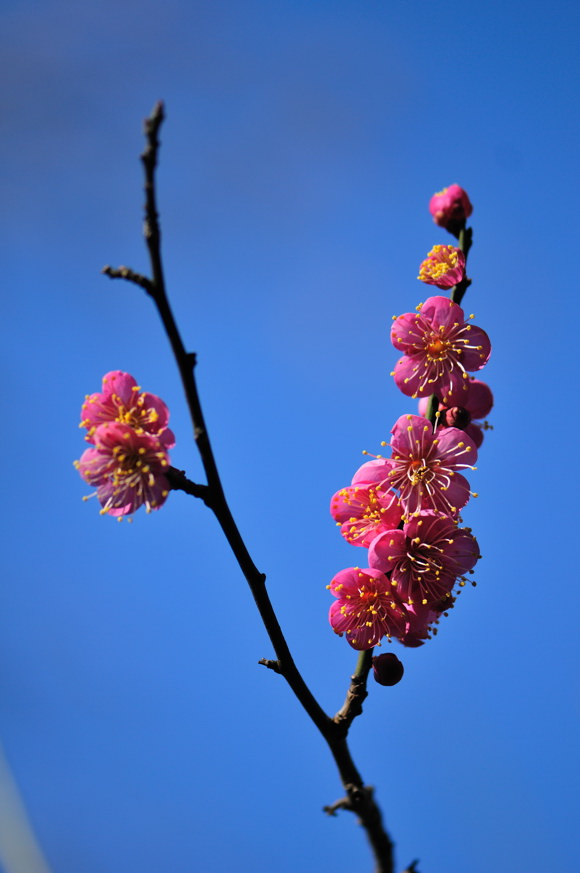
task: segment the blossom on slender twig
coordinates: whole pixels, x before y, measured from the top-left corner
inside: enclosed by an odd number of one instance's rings
[[[402,528],[380,534],[370,545],[368,558],[370,566],[390,574],[391,586],[396,587],[399,598],[409,605],[417,604],[434,606],[451,600],[451,592],[458,578],[464,581],[463,576],[473,568],[480,556],[477,542],[469,530],[457,526],[453,519],[439,515],[431,511],[422,511],[409,519]]]
[[[429,203],[429,210],[435,223],[457,236],[460,229],[465,226],[466,219],[472,214],[473,208],[466,192],[456,183],[434,194]]]
[[[353,485],[364,484],[376,484],[384,491],[390,487],[398,490],[403,509],[407,515],[429,509],[454,517],[468,501],[471,494],[468,481],[459,471],[467,468],[472,470],[477,457],[477,449],[472,440],[462,431],[456,428],[449,428],[440,433],[435,434],[430,423],[420,416],[402,415],[393,426],[391,444],[392,458],[377,458],[362,465],[353,478]]]
[[[330,511],[333,518],[341,526],[340,533],[350,544],[368,547],[373,539],[381,532],[398,527],[403,513],[399,499],[394,492],[386,492],[372,485],[351,485],[340,490],[331,498]]]
[[[97,427],[101,424],[114,421],[132,426],[137,433],[147,433],[157,436],[167,450],[175,445],[174,433],[168,428],[169,412],[164,402],[155,395],[141,391],[134,377],[122,371],[109,371],[102,379],[102,391],[87,396],[81,408],[81,426],[87,429],[86,441],[95,444],[94,435]]]
[[[96,495],[102,507],[101,513],[113,516],[122,516],[132,513],[142,505],[149,511],[159,509],[166,499],[170,489],[165,473],[169,466],[169,457],[159,438],[147,433],[139,433],[129,425],[116,422],[105,422],[97,427],[93,433],[94,447],[87,449],[75,464],[82,478],[91,485],[96,486]]]
[[[477,448],[481,446],[484,437],[483,431],[491,427],[487,422],[480,423],[472,419],[484,419],[490,412],[493,406],[493,396],[491,390],[487,384],[470,376],[465,384],[467,389],[461,400],[461,406],[448,406],[440,405],[438,409],[438,431],[448,427],[457,427],[465,431],[474,442]],[[428,398],[420,398],[418,405],[419,414],[426,417]]]
[[[362,569],[355,567],[345,569],[336,574],[328,588],[337,600],[330,606],[329,621],[334,631],[340,635],[345,634],[350,645],[357,650],[366,650],[378,645],[384,637],[404,635],[407,621],[405,609],[397,597],[384,573],[372,568]]]
[[[491,345],[486,332],[467,321],[462,307],[441,296],[433,296],[417,307],[417,312],[406,313],[395,318],[391,330],[391,340],[394,346],[403,353],[403,357],[398,361],[392,374],[397,385],[403,394],[416,398],[436,394],[445,405],[463,405],[463,400],[467,391],[468,371],[477,371],[486,365],[491,352]]]
[[[465,255],[461,249],[446,245],[435,245],[420,266],[418,279],[427,284],[434,285],[441,289],[447,289],[456,285],[465,278]]]

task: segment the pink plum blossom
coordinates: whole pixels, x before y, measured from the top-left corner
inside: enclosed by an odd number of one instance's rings
[[[139,433],[130,425],[117,422],[106,422],[97,426],[92,435],[94,446],[86,450],[75,464],[82,478],[91,485],[96,486],[96,494],[102,507],[101,513],[116,516],[131,514],[143,504],[148,511],[160,508],[168,496],[169,486],[165,473],[169,466],[168,454],[159,438],[144,432]]]
[[[341,535],[353,545],[368,547],[373,539],[380,533],[398,527],[403,514],[400,502],[394,492],[383,492],[380,488],[370,485],[356,485],[343,488],[332,497],[330,505],[330,512],[335,521],[341,525]]]
[[[472,469],[477,457],[477,449],[471,438],[458,428],[449,428],[435,435],[430,423],[420,416],[402,415],[393,426],[391,444],[392,458],[378,458],[364,463],[354,475],[352,485],[374,484],[383,490],[390,488],[398,490],[401,502],[407,516],[430,508],[442,514],[455,516],[468,501],[470,496],[469,483],[459,471],[467,468]]]
[[[118,370],[107,373],[102,379],[102,392],[87,395],[81,409],[81,426],[87,429],[86,441],[95,444],[94,435],[97,427],[102,423],[115,421],[132,426],[137,433],[147,433],[157,436],[164,448],[169,449],[175,445],[174,433],[168,428],[169,412],[164,402],[155,395],[141,391],[135,379],[129,374]]]
[[[405,633],[407,623],[406,612],[402,605],[397,599],[385,574],[372,568],[362,569],[356,567],[342,570],[334,578],[328,587],[337,600],[330,606],[329,621],[334,631],[340,635],[345,634],[349,645],[358,650],[368,650],[379,644],[384,637],[399,636]]]
[[[428,254],[426,259],[420,265],[418,279],[427,284],[434,285],[441,289],[447,289],[456,285],[465,278],[465,255],[461,249],[446,245],[435,245]]]
[[[391,341],[396,348],[403,352],[403,357],[398,361],[392,374],[399,389],[406,395],[416,398],[436,394],[445,406],[455,405],[462,406],[467,392],[468,371],[477,371],[486,365],[491,352],[491,345],[486,332],[466,320],[463,309],[444,296],[429,297],[415,312],[406,313],[395,318],[391,330]]]
[[[465,226],[465,221],[472,214],[473,208],[466,191],[456,184],[454,184],[433,195],[429,204],[429,210],[435,223],[457,236],[460,229]]]
[[[438,429],[441,430],[447,427],[457,427],[465,431],[479,448],[483,441],[483,430],[491,427],[485,423],[481,424],[471,419],[484,419],[490,412],[493,406],[493,396],[488,384],[471,377],[465,384],[467,389],[461,401],[462,407],[454,407],[438,406]],[[428,398],[420,398],[418,406],[420,416],[426,416]]]
[[[437,633],[436,627],[442,614],[447,614],[446,610],[452,608],[453,601],[440,605],[438,609],[429,605],[415,604],[406,608],[407,621],[404,634],[398,640],[407,647],[418,647]]]
[[[373,540],[369,549],[368,561],[371,567],[390,574],[391,585],[396,587],[399,598],[407,604],[434,605],[444,603],[448,598],[451,603],[451,592],[457,579],[472,569],[480,556],[477,542],[468,529],[459,528],[451,518],[438,515],[432,511],[423,511],[411,517],[402,528],[382,533]]]
[[[493,406],[493,395],[488,385],[482,381],[471,377],[467,384],[468,391],[465,400],[465,407],[470,414],[472,419],[482,419],[489,415]]]

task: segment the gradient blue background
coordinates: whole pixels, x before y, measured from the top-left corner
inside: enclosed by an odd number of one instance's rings
[[[171,460],[197,480],[201,473],[175,367],[152,305],[138,289],[98,275],[105,262],[148,269],[141,233],[141,121],[159,97],[167,102],[159,182],[167,281],[186,344],[199,355],[198,381],[225,488],[257,565],[268,574],[269,589],[299,666],[326,709],[340,707],[356,655],[327,626],[328,582],[336,570],[359,562],[361,554],[341,541],[328,514],[328,500],[361,463],[360,449],[376,450],[400,413],[414,410],[388,377],[397,355],[388,340],[391,315],[410,310],[429,294],[415,279],[419,262],[434,243],[452,241],[432,224],[426,207],[431,193],[455,181],[467,188],[475,207],[467,309],[491,335],[494,349],[485,375],[497,402],[472,483],[481,496],[464,513],[483,550],[476,590],[466,590],[435,641],[414,652],[395,646],[407,666],[404,681],[392,690],[373,686],[364,714],[351,731],[353,752],[366,780],[374,785],[397,848],[398,870],[419,857],[421,873],[571,870],[577,862],[577,520],[577,301],[578,175],[577,70],[578,6],[570,0],[476,4],[262,0],[75,3],[4,0],[0,28],[3,323],[3,578],[0,609],[0,736],[52,873],[195,873],[371,870],[364,835],[352,816],[324,817],[320,808],[342,794],[328,751],[280,678],[256,664],[272,652],[247,590],[213,519],[201,503],[176,493],[157,514],[138,513],[132,525],[101,517],[71,463],[85,448],[77,426],[80,404],[109,368],[125,369],[168,403],[178,443]]]

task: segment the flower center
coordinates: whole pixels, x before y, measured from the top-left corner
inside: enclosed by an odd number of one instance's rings
[[[143,426],[156,424],[159,418],[158,412],[153,408],[145,406],[143,394],[139,394],[134,404],[130,407],[125,406],[118,395],[113,395],[112,399],[117,409],[117,415],[116,420],[122,423],[127,424],[134,428],[137,433],[143,433],[147,428]]]
[[[375,602],[379,596],[377,591],[373,590],[369,590],[364,584],[359,590],[359,597],[362,604],[366,605],[368,609],[372,611],[374,607]]]
[[[151,478],[151,469],[149,464],[144,462],[145,449],[141,448],[137,450],[128,450],[123,446],[115,446],[113,449],[113,455],[118,465],[112,473],[113,482],[117,485],[125,481],[127,485],[133,479],[138,481],[145,476],[149,479]]]
[[[445,359],[450,344],[437,335],[427,343],[427,351],[430,356],[439,360]]]
[[[408,471],[408,476],[412,485],[416,485],[423,481],[430,472],[429,468],[425,464],[424,460],[415,459],[409,464]]]

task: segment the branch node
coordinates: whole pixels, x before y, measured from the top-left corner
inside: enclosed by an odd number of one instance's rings
[[[259,664],[264,666],[278,674],[282,675],[282,669],[281,664],[279,660],[274,660],[263,658],[258,661]]]
[[[332,720],[336,725],[340,727],[345,737],[354,719],[362,714],[363,710],[363,703],[368,695],[366,684],[366,676],[359,676],[355,675],[351,676],[351,681],[344,704],[341,708],[335,715]]]
[[[193,482],[187,478],[185,472],[171,466],[165,473],[167,479],[171,490],[177,490],[182,491],[194,497],[202,499],[207,506],[210,506],[210,490],[207,485],[199,484]]]
[[[352,808],[348,796],[340,799],[329,805],[323,807],[323,812],[332,817],[336,817],[339,809],[343,809],[347,810],[352,811]]]
[[[366,827],[367,823],[361,814],[369,804],[374,805],[374,789],[372,786],[358,785],[352,783],[348,783],[344,786],[348,795],[327,806],[323,807],[323,811],[330,815],[336,815],[337,810],[341,809],[353,812],[357,814],[361,817],[361,822]]]
[[[142,287],[149,295],[153,296],[153,282],[143,275],[123,265],[117,268],[107,265],[101,269],[101,273],[112,279],[122,279]]]

